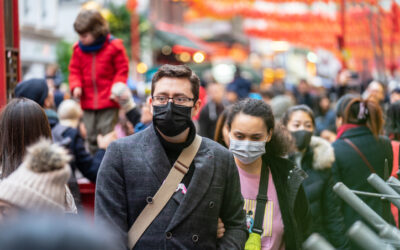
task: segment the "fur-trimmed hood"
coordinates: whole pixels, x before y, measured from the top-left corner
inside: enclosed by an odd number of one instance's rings
[[[335,160],[334,150],[330,143],[326,140],[322,138],[316,136],[312,136],[311,141],[309,146],[313,153],[313,163],[312,165],[315,170],[321,170],[331,168],[331,167]]]

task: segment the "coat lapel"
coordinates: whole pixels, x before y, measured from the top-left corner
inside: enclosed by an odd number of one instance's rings
[[[214,154],[210,150],[206,148],[203,142],[194,160],[195,171],[190,182],[188,190],[170,222],[168,226],[167,230],[170,231],[187,217],[199,203],[203,198],[207,191],[211,183],[214,172]]]
[[[146,133],[143,147],[142,150],[144,158],[145,157],[147,165],[152,171],[158,180],[160,185],[161,185],[167,176],[171,167],[167,156],[154,130],[153,124],[141,133]]]

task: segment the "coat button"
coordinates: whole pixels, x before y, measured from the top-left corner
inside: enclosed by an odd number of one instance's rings
[[[215,205],[216,204],[212,201],[210,201],[209,204],[209,208],[213,208]]]
[[[149,196],[146,198],[146,202],[149,204],[152,204],[153,202],[153,197]]]
[[[172,233],[171,232],[167,232],[166,235],[166,239],[171,239],[172,237]]]
[[[198,242],[199,238],[199,236],[195,234],[195,235],[192,236],[192,241],[194,242]]]

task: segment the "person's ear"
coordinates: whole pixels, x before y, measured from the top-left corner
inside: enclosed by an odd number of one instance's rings
[[[201,106],[201,102],[202,103],[200,99],[198,99],[195,104],[192,111],[192,117],[196,116],[200,111]]]

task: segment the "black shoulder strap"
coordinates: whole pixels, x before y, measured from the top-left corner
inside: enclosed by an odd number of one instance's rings
[[[257,197],[256,210],[255,212],[254,223],[252,230],[252,232],[262,235],[263,231],[263,224],[265,209],[266,205],[268,201],[268,196],[267,194],[268,190],[269,176],[269,172],[270,172],[264,160],[263,162],[261,172],[260,180],[259,189]]]

